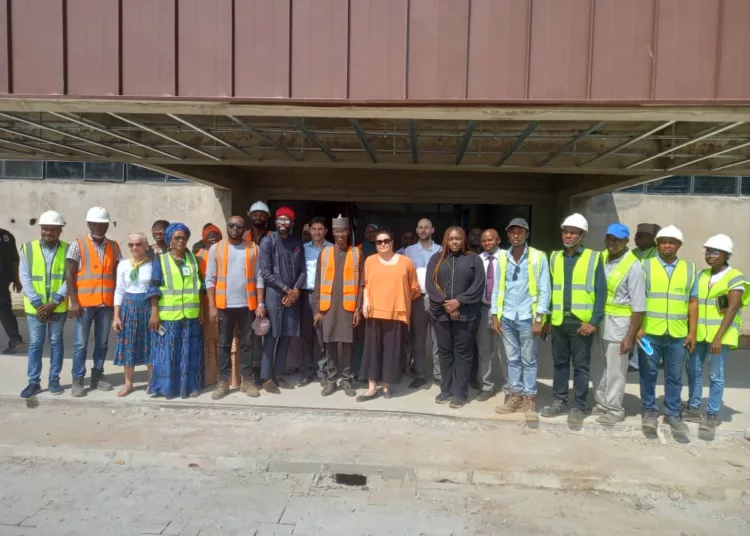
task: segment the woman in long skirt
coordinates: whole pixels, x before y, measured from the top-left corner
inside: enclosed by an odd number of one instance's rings
[[[384,398],[391,398],[391,385],[400,382],[402,373],[403,331],[408,330],[412,301],[420,297],[420,288],[414,264],[408,257],[394,253],[392,232],[381,228],[377,233],[375,240],[378,255],[372,255],[365,260],[364,277],[363,313],[366,319],[364,352],[360,370],[360,379],[368,381],[369,388],[366,393],[357,397],[357,402],[365,402],[378,396],[377,383],[382,381]]]
[[[158,256],[152,263],[152,278],[147,296],[151,299],[151,312],[149,328],[152,332],[151,361],[153,369],[149,386],[149,394],[171,398],[177,396],[184,398],[199,395],[204,385],[204,349],[200,295],[203,289],[198,261],[194,255],[186,249],[190,233],[189,229],[183,223],[173,223],[165,230],[165,238],[170,248],[168,252]]]
[[[119,398],[126,396],[134,390],[133,379],[135,366],[147,365],[150,373],[150,335],[148,327],[151,310],[149,302],[146,297],[152,274],[152,267],[147,254],[149,249],[146,236],[142,233],[135,233],[128,236],[128,246],[132,257],[119,263],[117,269],[117,278],[114,302],[113,328],[116,333],[116,344],[114,364],[124,367],[125,385],[118,393]]]

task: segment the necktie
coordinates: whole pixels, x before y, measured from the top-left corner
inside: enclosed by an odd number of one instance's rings
[[[493,261],[496,259],[491,255],[487,255],[488,264],[486,278],[486,300],[488,303],[491,302],[492,295],[494,287],[494,270]]]

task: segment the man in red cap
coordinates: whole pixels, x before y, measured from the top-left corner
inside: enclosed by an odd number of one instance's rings
[[[302,241],[290,235],[296,217],[292,208],[284,206],[276,210],[276,231],[260,243],[261,273],[265,287],[266,308],[271,324],[271,329],[264,339],[261,372],[261,380],[264,390],[270,393],[279,394],[279,387],[293,387],[286,384],[281,376],[285,370],[287,355],[292,337],[298,337],[300,333],[300,308],[299,301],[301,290],[306,288],[306,267]]]

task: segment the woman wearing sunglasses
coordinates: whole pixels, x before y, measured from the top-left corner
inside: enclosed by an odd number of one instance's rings
[[[128,260],[124,260],[118,263],[112,326],[116,334],[116,343],[114,365],[124,366],[125,386],[117,393],[117,397],[125,397],[134,390],[133,380],[135,366],[147,365],[150,375],[150,337],[148,326],[151,309],[146,295],[152,275],[152,267],[148,257],[149,247],[144,233],[134,233],[129,235],[127,245],[131,255]]]
[[[475,342],[480,319],[480,310],[485,282],[484,266],[480,256],[468,250],[465,232],[461,227],[450,227],[445,231],[440,254],[432,257],[428,263],[426,287],[430,303],[430,316],[436,335],[442,380],[440,393],[435,400],[440,404],[450,402],[450,408],[460,408],[466,403]]]
[[[733,242],[727,235],[719,234],[709,238],[704,245],[705,249],[705,260],[709,267],[701,271],[698,278],[698,324],[695,350],[691,353],[688,363],[688,373],[689,393],[688,406],[683,413],[683,420],[700,423],[702,429],[713,431],[719,424],[718,413],[721,408],[724,386],[725,361],[729,352],[737,347],[742,319],[742,311],[750,301],[750,281],[743,273],[729,265],[728,261],[733,253]],[[710,384],[709,395],[705,415],[701,413],[703,368],[706,359]]]
[[[364,277],[363,313],[366,319],[364,352],[360,372],[360,379],[368,381],[369,387],[366,393],[357,397],[358,402],[370,401],[378,396],[377,383],[382,382],[383,386],[382,390],[384,398],[391,398],[391,385],[401,381],[404,332],[408,329],[412,301],[420,297],[420,288],[414,264],[408,257],[395,253],[393,249],[393,235],[388,229],[379,229],[375,237],[376,255],[372,255],[365,260]]]

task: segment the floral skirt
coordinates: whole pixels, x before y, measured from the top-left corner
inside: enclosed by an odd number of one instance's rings
[[[153,367],[148,393],[154,395],[160,395],[170,398],[177,396],[184,398],[199,394],[204,386],[205,363],[204,358],[204,343],[202,329],[197,319],[184,319],[177,321],[162,321],[162,325],[166,331],[163,336],[158,333],[152,333],[151,354],[151,363]]]
[[[134,294],[126,293],[120,308],[120,317],[122,325],[122,330],[116,337],[116,346],[114,356],[114,364],[119,366],[132,367],[150,364],[150,355],[151,337],[148,326],[151,310],[149,301],[145,299],[145,294]]]

